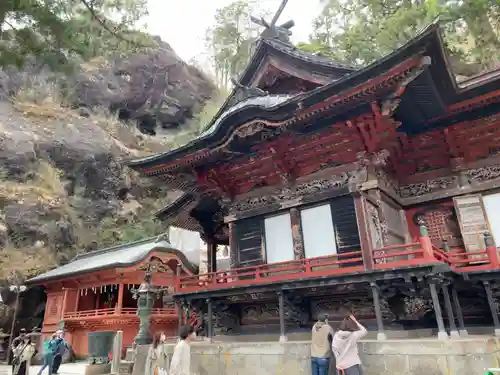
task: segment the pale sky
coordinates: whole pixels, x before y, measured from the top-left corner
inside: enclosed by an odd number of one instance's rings
[[[204,37],[206,29],[214,24],[214,18],[216,10],[230,4],[233,0],[148,0],[149,15],[146,21],[148,31],[154,35],[158,35],[165,41],[170,44],[179,56],[186,61],[192,58],[201,59],[205,51]],[[292,19],[296,22],[292,30],[292,38],[293,42],[307,41],[312,28],[313,18],[318,15],[321,9],[319,0],[290,0],[278,21],[282,23]],[[274,13],[280,5],[281,0],[256,0],[259,8],[270,10]]]

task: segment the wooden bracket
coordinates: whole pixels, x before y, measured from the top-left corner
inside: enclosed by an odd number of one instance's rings
[[[206,172],[197,172],[197,181],[208,188],[215,190],[217,194],[225,200],[232,200],[235,195],[232,187],[229,183],[227,178],[222,170],[215,170],[211,169]]]
[[[285,146],[289,146],[289,144],[279,143],[269,148],[272,156],[273,161],[280,172],[283,180],[286,184],[290,184],[294,182],[296,177],[295,167],[295,163],[288,158],[288,153]]]
[[[423,56],[416,68],[404,81],[399,84],[393,92],[380,101],[374,101],[370,103],[371,107],[371,114],[362,115],[356,119],[356,125],[358,126],[366,151],[372,153],[384,148],[391,148],[391,145],[398,139],[396,131],[401,124],[399,121],[395,121],[393,117],[401,101],[402,96],[410,83],[422,74],[431,62],[429,56]]]

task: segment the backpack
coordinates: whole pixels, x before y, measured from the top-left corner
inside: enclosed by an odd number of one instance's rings
[[[45,355],[54,354],[54,350],[56,345],[53,344],[55,344],[54,340],[50,339],[46,339],[43,344],[43,354]]]

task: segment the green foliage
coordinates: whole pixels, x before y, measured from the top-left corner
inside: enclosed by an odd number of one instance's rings
[[[86,60],[96,56],[104,56],[112,52],[128,51],[153,45],[152,39],[144,34],[136,31],[131,31],[135,23],[146,14],[146,0],[3,0],[0,5],[0,66],[14,65],[22,66],[28,57],[35,56],[53,68],[64,66],[68,66],[73,57],[80,57]]]
[[[206,35],[206,40],[207,48],[211,56],[217,82],[220,86],[225,88],[229,87],[231,77],[237,77],[242,73],[253,51],[253,47],[259,34],[258,25],[253,24],[250,19],[251,14],[258,16],[255,12],[255,2],[239,0],[232,3],[227,6],[217,10],[215,18],[215,25],[207,30]]]
[[[324,0],[322,13],[315,19],[310,44],[301,44],[300,48],[313,52],[323,53],[335,59],[357,65],[364,65],[391,52],[412,38],[424,27],[438,16],[445,21],[446,41],[451,52],[470,63],[480,64],[481,68],[494,67],[500,60],[500,44],[499,40],[500,26],[500,2],[496,0],[466,0],[462,2],[446,0],[407,1],[393,0],[380,1],[376,0]]]
[[[160,222],[155,220],[153,216],[154,212],[150,212],[149,215],[142,216],[128,221],[120,220],[113,218],[108,218],[102,221],[99,231],[96,232],[94,239],[99,248],[103,248],[113,246],[117,244],[137,241],[158,235],[165,231],[165,226]]]

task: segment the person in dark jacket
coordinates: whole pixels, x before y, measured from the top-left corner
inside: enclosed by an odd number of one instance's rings
[[[39,371],[37,375],[42,375],[43,372],[47,367],[49,375],[52,375],[52,370],[54,355],[57,350],[58,340],[57,335],[54,333],[49,340],[45,340],[44,344],[43,359],[43,364]]]
[[[62,362],[63,357],[66,351],[67,350],[71,350],[71,347],[64,338],[64,331],[60,330],[56,332],[57,337],[57,341],[54,356],[52,368],[52,374],[57,374],[60,366]]]

